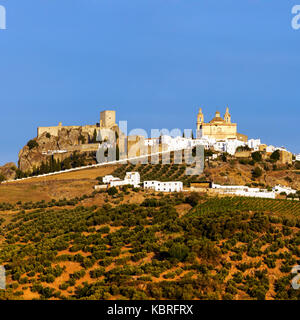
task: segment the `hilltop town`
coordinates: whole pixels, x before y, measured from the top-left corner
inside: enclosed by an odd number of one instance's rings
[[[218,110],[215,114],[215,117],[210,121],[206,123],[204,120],[204,115],[200,107],[197,117],[196,130],[188,130],[189,138],[184,131],[181,136],[171,131],[169,134],[162,134],[158,137],[150,137],[131,135],[126,136],[119,128],[116,122],[116,111],[112,110],[105,110],[100,113],[100,121],[93,125],[73,126],[63,126],[61,122],[57,126],[37,128],[37,137],[29,141],[19,154],[18,168],[25,173],[30,173],[39,167],[43,161],[46,162],[52,157],[57,161],[62,161],[70,156],[73,152],[84,153],[94,152],[98,150],[100,144],[104,145],[107,140],[112,138],[108,135],[111,129],[115,134],[115,147],[117,146],[122,154],[127,153],[123,158],[152,153],[156,145],[158,151],[167,150],[171,151],[194,147],[198,145],[203,145],[206,149],[210,149],[214,151],[226,153],[239,158],[243,158],[250,157],[251,153],[259,150],[264,158],[278,150],[278,163],[283,164],[291,164],[295,161],[300,161],[300,154],[294,155],[283,147],[277,147],[270,145],[263,144],[260,139],[248,139],[248,135],[237,133],[237,123],[232,122],[228,106],[223,118]]]
[[[181,135],[176,132],[162,133],[156,137],[150,137],[139,135],[133,135],[122,132],[117,123],[115,110],[105,110],[100,113],[100,121],[94,125],[74,126],[64,126],[60,122],[58,126],[48,127],[37,127],[37,137],[29,141],[19,154],[18,168],[13,164],[8,164],[0,169],[2,180],[22,179],[29,177],[50,174],[54,172],[64,172],[89,165],[92,166],[101,164],[96,156],[100,149],[106,153],[110,150],[114,150],[114,157],[110,160],[131,159],[135,157],[150,156],[156,153],[167,152],[178,152],[182,150],[194,150],[198,146],[202,146],[205,151],[206,167],[209,171],[214,162],[221,158],[223,165],[227,160],[232,162],[236,161],[240,164],[252,166],[252,175],[241,184],[238,174],[231,182],[226,181],[224,185],[217,184],[222,179],[210,180],[210,189],[216,189],[221,193],[229,193],[238,195],[275,198],[277,194],[295,195],[300,186],[297,172],[300,166],[300,155],[293,154],[284,148],[263,144],[259,138],[249,140],[247,135],[238,133],[238,125],[232,121],[228,106],[223,117],[220,112],[216,111],[215,116],[211,121],[205,122],[202,107],[197,113],[195,136],[193,130],[185,130]],[[166,190],[174,190],[181,191],[188,185],[182,180],[163,182]],[[269,180],[272,175],[272,171],[291,170],[285,178]],[[194,177],[194,183],[206,180],[199,173],[198,177]],[[151,182],[154,188],[159,189],[157,185],[161,185],[162,181],[156,180]],[[138,181],[135,185],[141,184],[150,185],[148,181]],[[256,182],[260,177],[264,177],[264,183]],[[105,187],[110,186],[108,180]],[[107,162],[107,158],[100,161]],[[179,184],[180,188],[173,188]],[[195,189],[195,184],[191,187]]]
[[[202,109],[197,116],[195,136],[188,132],[174,137],[166,134],[151,138],[127,135],[116,124],[115,111],[101,113],[100,122],[93,126],[71,127],[60,125],[56,127],[38,128],[38,134],[21,150],[18,167],[11,163],[3,167],[2,171],[8,178],[0,184],[0,261],[7,271],[7,290],[0,290],[0,299],[242,299],[299,299],[299,291],[290,289],[291,269],[296,263],[299,256],[300,200],[299,158],[283,148],[263,145],[259,139],[249,139],[246,135],[238,133],[236,123],[232,123],[228,108],[223,119],[218,111],[210,122],[205,123]],[[177,163],[178,155],[185,161],[186,149],[193,155],[199,145],[204,152],[204,170],[195,175],[186,175],[187,162]],[[97,154],[101,148],[114,150],[120,160],[98,163]],[[134,158],[138,161],[123,161]]]

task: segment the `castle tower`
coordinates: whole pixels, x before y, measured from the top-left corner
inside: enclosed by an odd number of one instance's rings
[[[231,116],[229,112],[229,108],[227,106],[226,111],[226,112],[224,116],[224,119],[226,123],[231,123]]]
[[[100,127],[109,128],[113,127],[116,123],[116,112],[113,110],[105,110],[100,113]]]
[[[199,110],[197,118],[197,130],[199,130],[202,123],[203,124],[204,122],[204,116],[202,112],[202,108],[199,108]]]

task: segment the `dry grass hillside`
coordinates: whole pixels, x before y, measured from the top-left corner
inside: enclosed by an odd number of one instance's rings
[[[282,166],[275,169],[274,171],[271,165],[265,163],[252,165],[248,164],[242,164],[236,160],[232,160],[225,162],[218,160],[206,163],[204,171],[200,176],[189,176],[185,175],[185,165],[169,164],[164,165],[140,164],[135,165],[131,164],[108,166],[75,171],[44,177],[34,178],[22,181],[18,181],[0,185],[0,202],[35,201],[56,199],[71,199],[79,196],[83,194],[89,194],[93,192],[93,186],[99,182],[95,178],[110,174],[124,178],[126,171],[138,171],[141,175],[141,180],[158,180],[169,181],[178,180],[183,181],[185,186],[194,181],[210,180],[216,183],[227,185],[247,185],[265,187],[271,187],[277,184],[286,185],[298,190],[300,189],[300,171],[291,166]],[[262,172],[261,177],[253,177],[253,170],[257,167],[261,168]]]
[[[14,203],[18,201],[26,202],[27,201],[39,201],[43,200],[48,201],[52,199],[64,199],[62,198],[70,199],[81,196],[83,194],[88,194],[93,192],[93,187],[97,182],[96,177],[111,174],[116,168],[116,166],[108,166],[106,167],[96,168],[71,172],[45,177],[34,178],[22,181],[18,181],[0,185],[0,202],[5,202]]]
[[[266,186],[273,186],[279,184],[290,186],[298,190],[300,189],[300,171],[293,168],[294,167],[289,168],[285,166],[278,167],[278,170],[272,170],[270,165],[270,169],[266,171],[263,166],[257,165],[254,166],[241,164],[237,161],[233,161],[232,163],[228,162],[224,163],[212,163],[209,168],[206,168],[204,172],[210,179],[217,183],[224,184],[234,184],[241,185],[257,183],[262,184]],[[262,176],[255,179],[253,179],[252,171],[256,166],[260,166],[262,169]]]

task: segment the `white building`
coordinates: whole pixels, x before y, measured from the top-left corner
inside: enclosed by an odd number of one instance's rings
[[[278,185],[276,185],[276,186],[272,188],[273,192],[277,193],[275,194],[279,194],[283,192],[284,192],[288,195],[289,194],[296,194],[297,191],[289,187]]]
[[[237,139],[228,139],[224,140],[217,141],[212,145],[214,149],[215,150],[221,152],[226,152],[231,155],[234,155],[236,151],[237,148],[241,146],[245,146],[245,142],[241,141]]]
[[[272,153],[277,150],[282,151],[286,151],[288,150],[284,147],[276,147],[272,145],[270,145],[266,147],[266,152],[271,153]]]
[[[166,151],[180,150],[190,148],[192,139],[190,138],[186,138],[178,136],[176,137],[172,137],[167,135],[163,135],[161,138],[161,141],[162,145],[166,145],[167,146],[167,150]]]
[[[300,154],[298,154],[296,155],[295,156],[296,161],[300,161]]]
[[[243,146],[249,145],[249,147],[255,150],[258,150],[258,146],[261,144],[260,139],[253,139],[249,140],[248,145],[243,141],[236,139],[217,140],[213,138],[206,136],[202,136],[195,139],[182,137],[180,136],[174,137],[167,135],[161,135],[161,141],[162,145],[166,146],[166,151],[182,150],[185,149],[194,148],[195,146],[202,145],[206,149],[212,148],[217,151],[222,152],[226,152],[232,155],[234,155],[238,147]],[[148,139],[144,141],[146,146],[153,145],[159,143],[159,139]]]
[[[269,153],[273,153],[276,149],[274,146],[270,145],[266,147],[266,152]]]
[[[159,144],[159,138],[148,138],[150,139],[145,139],[144,142],[145,146],[154,146]]]
[[[226,152],[224,151],[225,149],[225,140],[221,140],[221,141],[214,142],[216,143],[213,145],[214,150],[217,151],[222,152]]]
[[[224,186],[212,183],[212,188],[217,189],[220,193],[227,194],[232,194],[238,196],[254,197],[261,198],[267,198],[274,199],[276,198],[276,194],[274,191],[270,192],[266,190],[262,190],[258,188],[252,188],[245,186]]]
[[[179,181],[169,182],[151,181],[144,181],[143,185],[144,187],[144,189],[152,189],[156,191],[169,192],[179,192],[183,190],[183,183]]]
[[[235,185],[221,185],[213,183],[212,184],[212,188],[215,189],[233,190],[244,190],[249,188],[247,186]],[[259,188],[252,188],[255,189],[259,190]]]
[[[167,146],[166,151],[170,151],[188,149],[192,148],[196,146],[200,145],[204,146],[205,150],[213,146],[216,142],[216,140],[209,137],[203,137],[199,139],[195,139],[182,137],[178,136],[177,137],[173,137],[166,135],[161,136],[161,141],[162,145]],[[149,145],[149,142],[145,142],[145,145]]]
[[[254,151],[258,151],[259,149],[259,145],[261,145],[261,140],[259,139],[249,139],[247,143],[249,148],[253,149]]]
[[[213,147],[216,142],[217,141],[213,138],[204,136],[202,138],[196,139],[192,139],[191,144],[192,147],[199,145],[203,145],[205,149],[210,149],[208,148]]]
[[[127,172],[124,180],[126,183],[127,184],[133,185],[135,187],[139,187],[140,181],[140,176],[139,172]]]
[[[137,172],[127,172],[124,180],[122,180],[116,177],[111,176],[113,175],[108,175],[102,178],[103,183],[107,184],[111,187],[115,186],[132,185],[135,187],[139,187],[140,181],[140,174]]]
[[[69,152],[66,150],[50,150],[46,151],[43,151],[42,154],[44,155],[48,155],[59,154]]]
[[[115,180],[113,179],[117,179],[111,175],[107,175],[102,178],[103,183],[107,184],[111,182],[109,181]]]
[[[249,139],[247,143],[238,139],[233,139],[217,140],[213,138],[206,136],[197,135],[197,139],[187,138],[179,136],[175,137],[168,135],[163,135],[159,138],[149,139],[145,139],[145,146],[152,146],[157,145],[161,142],[163,146],[164,151],[172,151],[188,149],[194,148],[195,146],[202,145],[206,149],[212,148],[216,151],[221,152],[226,152],[231,155],[235,154],[238,147],[247,146],[253,150],[258,151],[261,144],[261,139]],[[283,147],[276,147],[271,145],[266,147],[266,152],[271,153],[277,150],[287,150]],[[300,154],[296,156],[300,162]]]
[[[236,149],[241,146],[245,146],[245,142],[241,141],[237,139],[229,139],[226,141],[225,148],[225,152],[226,152],[231,155],[234,155],[236,153]]]
[[[274,192],[270,192],[266,191],[267,190],[257,192],[251,191],[251,187],[249,190],[250,191],[236,191],[235,194],[239,196],[253,197],[258,198],[265,198],[274,199],[276,198],[276,194]]]

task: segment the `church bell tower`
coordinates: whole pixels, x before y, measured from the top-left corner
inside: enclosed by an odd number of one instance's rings
[[[229,108],[227,106],[226,111],[226,112],[224,116],[224,119],[226,123],[231,123],[231,116],[229,112]]]
[[[203,122],[204,124],[204,116],[202,112],[202,108],[200,108],[198,113],[197,120],[197,130],[200,130],[200,127]]]

